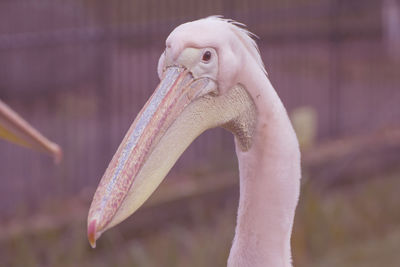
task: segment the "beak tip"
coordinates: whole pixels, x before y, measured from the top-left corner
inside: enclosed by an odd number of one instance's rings
[[[63,152],[61,148],[61,147],[56,144],[53,143],[52,146],[51,150],[52,150],[53,157],[55,164],[59,164],[62,161],[63,157]]]
[[[88,227],[88,231],[87,233],[89,242],[92,248],[95,248],[96,246],[96,228],[97,224],[96,220],[92,220],[89,224]]]

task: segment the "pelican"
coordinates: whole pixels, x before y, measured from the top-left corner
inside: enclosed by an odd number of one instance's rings
[[[271,84],[252,34],[241,23],[215,16],[183,24],[175,28],[166,40],[166,48],[159,59],[158,72],[161,81],[132,124],[105,172],[95,193],[88,215],[88,238],[93,248],[102,233],[121,222],[138,209],[157,187],[183,152],[197,136],[208,129],[220,126],[232,132],[235,139],[235,146],[239,164],[240,182],[240,195],[235,234],[227,265],[231,267],[261,266],[274,267],[292,266],[290,241],[295,211],[299,196],[300,178],[300,154],[297,138],[282,102]]]
[[[61,160],[62,154],[60,147],[56,144],[50,141],[34,128],[20,116],[8,106],[0,100],[0,137],[10,142],[26,147],[30,148],[50,154],[54,158],[55,162],[59,162]]]

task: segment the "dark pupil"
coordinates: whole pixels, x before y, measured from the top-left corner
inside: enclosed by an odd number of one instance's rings
[[[205,61],[209,61],[211,58],[211,52],[210,51],[206,51],[203,55],[203,56],[202,60]]]

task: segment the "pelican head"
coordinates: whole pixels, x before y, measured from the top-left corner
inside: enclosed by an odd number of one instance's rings
[[[194,139],[207,129],[221,126],[234,133],[238,150],[247,151],[252,147],[253,133],[256,126],[258,110],[254,100],[261,95],[252,84],[260,77],[266,77],[266,73],[257,48],[249,32],[236,22],[215,17],[210,17],[180,25],[169,36],[166,41],[166,48],[159,59],[158,74],[161,81],[150,98],[135,119],[110,163],[101,180],[93,199],[88,216],[88,237],[92,247],[103,232],[119,223],[136,211],[155,190],[184,151]]]

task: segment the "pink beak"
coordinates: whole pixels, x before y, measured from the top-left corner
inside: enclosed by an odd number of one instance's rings
[[[127,206],[140,206],[142,202],[148,195],[144,197],[141,192],[129,193],[140,183],[145,192],[153,192],[159,183],[158,177],[158,173],[146,178],[143,182],[138,182],[138,178],[149,158],[156,149],[162,147],[160,143],[166,131],[179,116],[184,108],[188,105],[212,82],[207,79],[195,80],[190,72],[182,67],[170,67],[164,72],[164,76],[154,93],[147,102],[134,121],[110,163],[95,193],[88,217],[88,239],[93,248],[96,241],[104,231],[122,221],[130,213],[124,206],[130,196],[135,195],[134,200]],[[169,157],[173,158],[174,151],[170,151]],[[156,168],[162,169],[162,161]]]
[[[62,158],[62,151],[58,145],[50,141],[35,129],[27,122],[3,102],[0,99],[0,137],[6,140],[22,146],[26,147],[47,153],[51,155],[54,159],[56,163],[60,162]]]

